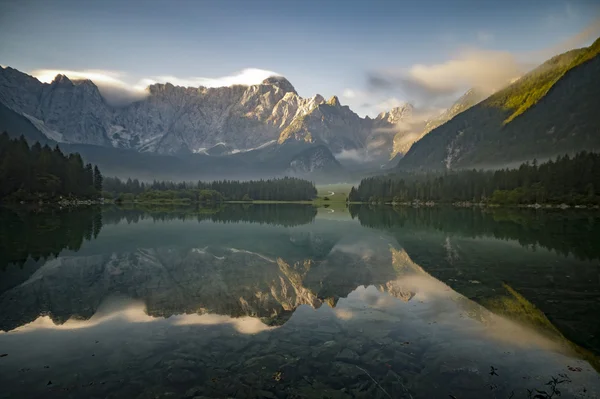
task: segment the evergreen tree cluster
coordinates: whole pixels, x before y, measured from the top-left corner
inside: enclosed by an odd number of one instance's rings
[[[207,200],[218,202],[222,200],[239,201],[261,200],[286,201],[313,200],[317,194],[316,186],[311,182],[297,178],[285,177],[278,179],[243,181],[225,180],[209,182],[200,182],[195,183],[183,182],[155,181],[151,183],[144,183],[136,179],[124,181],[117,178],[104,178],[104,197],[127,200],[178,199],[200,202]]]
[[[93,199],[98,198],[102,190],[103,178],[99,169],[89,164],[84,164],[80,155],[76,153],[66,155],[56,146],[53,150],[47,145],[41,146],[38,141],[30,147],[23,135],[18,139],[11,139],[5,131],[0,137],[0,200],[29,201],[51,199],[62,197],[82,199]]]
[[[453,203],[458,201],[485,202],[496,204],[523,204],[546,203],[557,204],[564,203],[572,205],[584,204],[589,205],[600,205],[600,154],[596,153],[581,152],[572,157],[565,155],[538,165],[536,161],[522,164],[519,168],[492,171],[474,170],[465,170],[440,174],[425,174],[417,175],[400,174],[367,178],[362,180],[357,188],[353,187],[349,195],[349,202],[407,202],[416,200]]]

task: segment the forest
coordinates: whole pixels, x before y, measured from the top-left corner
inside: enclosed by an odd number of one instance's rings
[[[145,183],[135,179],[121,180],[117,178],[104,178],[104,187],[103,198],[113,198],[116,202],[147,201],[179,200],[194,202],[250,201],[255,200],[278,201],[292,201],[311,200],[315,198],[317,194],[316,186],[311,182],[297,178],[286,177],[278,179],[243,181],[225,180],[209,182],[182,182],[154,181],[150,183]]]
[[[414,201],[430,201],[443,203],[470,202],[509,205],[536,204],[600,205],[600,153],[581,152],[572,157],[567,155],[539,164],[535,161],[522,164],[519,168],[492,171],[474,170],[465,170],[442,173],[399,173],[391,175],[371,177],[362,180],[357,188],[352,188],[349,195],[349,202],[361,202],[382,203],[389,202],[400,203]]]
[[[61,198],[76,199],[97,199],[102,191],[103,177],[98,167],[83,163],[81,156],[77,153],[66,155],[56,146],[53,150],[47,145],[42,146],[38,141],[30,147],[23,135],[17,139],[11,139],[5,131],[0,136],[0,201],[17,202],[41,201]]]

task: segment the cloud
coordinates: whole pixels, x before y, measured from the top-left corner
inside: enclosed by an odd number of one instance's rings
[[[373,131],[374,134],[384,134],[393,136],[393,146],[395,152],[405,153],[415,141],[419,140],[426,133],[427,122],[440,116],[444,109],[436,108],[413,108],[412,113],[406,115],[398,122],[391,126],[378,128]]]
[[[378,132],[385,133],[391,132],[392,133],[408,133],[410,132],[421,133],[425,127],[426,122],[439,116],[445,110],[442,108],[413,108],[412,113],[396,123],[392,126],[387,128],[379,128],[374,131]]]
[[[483,44],[486,44],[494,40],[494,35],[488,32],[484,31],[480,31],[476,33],[477,41]]]
[[[142,79],[137,86],[146,88],[149,85],[157,83],[170,83],[176,86],[193,87],[197,87],[201,86],[208,87],[219,87],[237,85],[253,85],[258,84],[269,77],[274,76],[282,76],[274,71],[253,68],[248,68],[230,75],[216,78],[197,77],[181,78],[173,76],[158,76]]]
[[[230,75],[215,78],[197,77],[179,78],[175,76],[168,75],[143,78],[134,83],[126,81],[126,75],[118,71],[95,70],[84,70],[80,71],[51,69],[41,69],[30,72],[32,76],[45,83],[50,83],[59,74],[65,75],[72,80],[89,79],[97,85],[100,92],[107,102],[112,105],[121,106],[142,99],[148,94],[147,86],[158,83],[170,83],[176,86],[193,87],[218,87],[236,85],[250,85],[259,84],[269,76],[282,76],[274,71],[252,68],[248,68]]]
[[[342,94],[342,97],[350,99],[356,98],[357,97],[357,93],[354,90],[350,89],[345,89]]]
[[[395,97],[386,95],[385,93],[378,93],[371,91],[367,91],[350,88],[346,88],[342,93],[342,97],[347,101],[352,110],[363,116],[367,115],[371,117],[375,117],[382,112],[390,111],[393,108],[404,105],[406,103]]]
[[[356,149],[358,150],[342,150],[341,152],[334,154],[335,158],[339,161],[348,161],[357,162],[361,163],[366,161],[366,155],[364,150]]]
[[[367,79],[368,85],[373,91],[392,90],[400,90],[409,98],[417,103],[436,105],[440,102],[445,102],[469,88],[476,88],[484,92],[490,93],[500,88],[516,77],[522,75],[525,66],[518,62],[515,56],[508,52],[476,49],[467,49],[461,51],[453,58],[437,64],[416,64],[407,69],[382,71],[369,73]]]
[[[51,83],[58,74],[66,75],[70,80],[80,80],[89,79],[97,86],[101,94],[108,103],[115,106],[124,105],[142,99],[148,94],[145,88],[136,87],[128,84],[122,80],[123,74],[115,71],[95,70],[85,70],[81,71],[65,70],[42,69],[32,71],[31,75],[35,77],[40,81],[46,83]]]
[[[393,108],[400,107],[406,104],[406,102],[402,101],[395,97],[388,97],[390,98],[386,98],[374,105],[372,107],[377,114],[381,113],[382,112],[386,112],[392,110]]]
[[[408,68],[389,69],[367,72],[367,87],[370,92],[397,95],[399,91],[410,102],[418,106],[447,106],[468,88],[476,88],[484,94],[490,94],[509,84],[532,68],[553,56],[571,49],[584,46],[600,36],[600,18],[596,18],[589,25],[573,36],[553,46],[535,52],[515,53],[477,48],[463,48],[445,61],[432,64],[415,64]],[[479,42],[483,44],[493,39],[492,35],[482,30],[476,36]],[[573,17],[574,10],[568,7],[565,10],[565,15]]]

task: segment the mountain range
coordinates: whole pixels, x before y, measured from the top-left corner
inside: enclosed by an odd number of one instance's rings
[[[382,113],[375,118],[361,118],[335,96],[327,100],[318,94],[310,98],[301,98],[291,83],[283,77],[273,76],[256,85],[246,86],[238,85],[214,88],[175,86],[169,83],[149,85],[146,98],[123,106],[111,106],[102,96],[97,86],[91,80],[72,80],[64,75],[57,75],[51,83],[42,83],[35,78],[10,67],[0,67],[0,128],[15,136],[23,134],[30,140],[60,145],[67,152],[80,152],[86,161],[98,164],[106,173],[124,177],[133,176],[145,178],[251,177],[287,174],[312,176],[324,174],[333,179],[348,175],[348,171],[372,169],[377,170],[397,154],[402,155],[420,135],[395,130],[399,123],[413,119],[413,107],[409,104]],[[453,116],[451,108],[441,118]],[[402,147],[393,145],[402,140]]]
[[[585,149],[594,150],[600,148],[600,115],[597,111],[600,97],[599,39],[592,46],[558,55],[489,97],[474,89],[469,90],[450,107],[439,114],[426,118],[410,104],[394,108],[373,118],[359,116],[333,96],[328,101],[319,94],[309,98],[300,97],[292,84],[282,76],[273,76],[256,85],[209,88],[175,86],[169,83],[149,85],[145,98],[125,105],[111,106],[102,96],[97,86],[90,80],[73,80],[58,74],[51,83],[42,83],[35,78],[10,67],[0,67],[0,129],[17,136],[23,134],[30,140],[60,145],[66,152],[80,152],[85,160],[99,165],[105,174],[126,177],[177,179],[215,178],[245,178],[285,175],[298,175],[337,180],[357,177],[397,166],[403,169],[446,169],[472,167],[498,167],[509,163],[544,158]]]

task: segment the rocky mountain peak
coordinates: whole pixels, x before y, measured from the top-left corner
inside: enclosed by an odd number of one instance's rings
[[[55,78],[53,79],[52,84],[56,85],[57,84],[69,85],[73,85],[73,83],[66,75],[62,74],[57,74]]]
[[[386,121],[393,124],[397,123],[402,120],[409,118],[411,118],[414,112],[414,107],[411,103],[407,103],[400,106],[392,108],[390,111],[381,113],[377,116],[376,120],[381,120]]]
[[[333,106],[338,107],[342,106],[341,105],[337,96],[333,95],[327,102],[327,104]]]
[[[82,79],[80,80],[75,80],[72,82],[74,86],[76,86],[80,88],[89,93],[94,93],[98,92],[99,95],[99,90],[95,83],[89,79]]]
[[[263,80],[262,84],[267,85],[272,85],[278,87],[285,92],[292,92],[296,94],[298,94],[297,93],[294,87],[285,77],[281,76],[271,76],[264,80]]]

